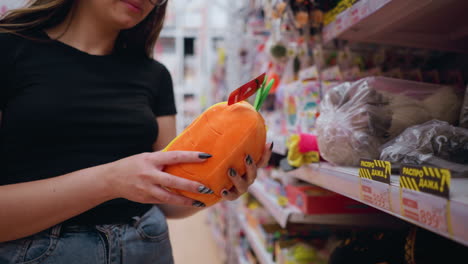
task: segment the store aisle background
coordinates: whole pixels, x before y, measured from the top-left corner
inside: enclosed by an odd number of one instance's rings
[[[188,218],[175,220],[168,220],[170,234],[175,262],[175,264],[197,263],[210,264],[218,264],[222,263],[221,253],[213,237],[209,226],[207,223],[207,211],[205,210],[197,214]]]

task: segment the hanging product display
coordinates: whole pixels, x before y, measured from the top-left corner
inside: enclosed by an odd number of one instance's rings
[[[326,160],[338,165],[349,166],[357,166],[361,158],[374,159],[380,158],[380,146],[397,136],[408,127],[419,124],[435,119],[455,123],[458,119],[461,100],[455,89],[449,87],[381,77],[370,77],[352,83],[346,82],[331,89],[325,96],[320,106],[321,113],[317,121],[317,128],[318,142],[322,157]]]
[[[164,168],[165,172],[191,180],[199,182],[215,192],[211,194],[199,194],[173,189],[172,191],[204,203],[208,206],[212,205],[222,199],[222,191],[231,189],[233,184],[228,175],[229,169],[234,169],[238,175],[244,175],[246,171],[244,161],[247,154],[251,155],[253,162],[258,163],[263,155],[266,138],[266,126],[263,118],[258,111],[263,103],[274,81],[266,85],[266,76],[264,74],[231,93],[229,101],[214,105],[201,114],[194,122],[166,147],[163,151],[197,151],[211,154],[212,158],[203,163],[169,165]],[[244,101],[254,93],[259,90],[254,106]]]
[[[384,145],[380,159],[392,162],[395,165],[402,164],[427,165],[443,168],[450,169],[453,176],[468,176],[468,130],[463,128],[452,126],[446,122],[433,120],[426,123],[408,128],[398,137]]]

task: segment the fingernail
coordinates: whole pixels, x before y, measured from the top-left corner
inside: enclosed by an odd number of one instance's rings
[[[199,156],[200,159],[207,159],[212,157],[212,155],[205,153],[200,153]]]
[[[203,208],[201,207],[205,207],[207,206],[203,203],[199,201],[194,201],[192,205],[196,207]]]
[[[214,192],[212,190],[205,186],[202,185],[198,187],[198,192],[204,194],[213,194]]]
[[[237,176],[237,173],[235,169],[231,168],[229,170],[229,174],[232,178],[233,177]]]
[[[223,190],[222,193],[223,196],[226,196],[230,193],[226,190]]]
[[[273,148],[274,144],[274,142],[271,142],[270,148],[270,152]]]
[[[248,154],[246,158],[246,162],[248,165],[252,165],[253,161],[251,156],[249,155]]]

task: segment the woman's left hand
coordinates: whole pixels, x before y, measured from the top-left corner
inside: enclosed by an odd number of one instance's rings
[[[264,153],[260,161],[256,165],[253,161],[252,157],[248,154],[245,158],[244,161],[246,168],[246,175],[240,175],[233,169],[231,169],[227,172],[234,185],[230,190],[223,190],[222,194],[225,200],[236,200],[242,195],[247,192],[249,186],[255,181],[257,174],[257,169],[264,167],[267,165],[272,153],[273,142],[265,145]]]

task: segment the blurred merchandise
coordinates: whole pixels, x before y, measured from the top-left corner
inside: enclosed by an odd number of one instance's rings
[[[345,166],[358,166],[360,158],[373,159],[378,159],[380,155],[379,147],[397,136],[408,127],[419,124],[435,119],[455,123],[458,119],[461,102],[461,98],[455,89],[450,87],[379,77],[370,77],[352,83],[346,82],[328,91],[320,105],[321,113],[317,121],[317,132],[319,147],[324,159],[335,164]]]
[[[433,120],[423,124],[414,126],[408,128],[398,137],[382,146],[382,151],[380,159],[392,162],[395,165],[405,164],[422,165],[427,165],[442,168],[450,169],[453,176],[461,176],[468,177],[468,129],[453,126],[446,122],[437,120]]]
[[[306,184],[304,185],[287,185],[286,190],[289,203],[290,204],[300,209],[305,214],[348,214],[371,213],[379,212],[373,208],[341,195],[313,185]]]
[[[351,236],[343,239],[333,252],[328,263],[331,264],[346,264],[350,263],[369,264],[383,263],[392,264],[399,264],[404,263],[405,251],[404,252],[405,232],[397,231],[362,231],[356,232]]]
[[[405,264],[428,264],[451,263],[462,263],[464,258],[466,258],[467,248],[455,242],[451,241],[436,234],[418,227],[411,227],[407,233],[404,246],[405,254]]]
[[[331,239],[316,238],[312,240],[293,239],[279,240],[276,244],[275,250],[276,262],[278,264],[307,264],[311,263],[320,264],[327,264],[335,242]]]
[[[335,3],[336,6],[332,7],[334,8],[325,13],[324,18],[324,24],[326,25],[337,19],[337,16],[344,11],[350,7],[359,0],[339,0],[335,1],[317,1],[320,2],[324,2]]]
[[[460,114],[460,127],[463,127],[468,129],[468,88],[467,86],[465,93],[463,102],[462,107]]]
[[[316,163],[320,161],[320,155],[317,140],[315,135],[309,134],[302,133],[298,134],[292,134],[289,138],[287,144],[288,149],[288,153],[287,158],[290,165],[295,167],[299,167],[303,165],[312,163]]]
[[[414,1],[360,0],[249,0],[230,2],[228,27],[225,40],[217,42],[215,60],[211,70],[210,103],[226,100],[230,90],[266,71],[269,80],[274,79],[275,83],[261,110],[268,128],[267,142],[274,142],[273,153],[267,168],[258,171],[256,182],[249,190],[259,201],[247,194],[239,211],[233,211],[234,218],[243,218],[248,226],[235,233],[239,235],[243,259],[255,263],[404,263],[407,232],[393,222],[391,230],[373,227],[374,221],[361,229],[351,228],[345,224],[362,224],[355,216],[370,219],[379,211],[364,204],[369,204],[409,221],[401,210],[396,175],[391,175],[389,184],[370,182],[358,177],[357,165],[362,158],[391,160],[392,172],[397,173],[401,163],[429,165],[451,169],[454,177],[461,176],[467,165],[465,132],[458,127],[468,126],[468,98],[463,101],[468,73],[466,67],[467,55],[455,52],[465,42],[457,40],[453,45],[443,38],[435,38],[440,30],[453,26],[455,20],[460,24],[459,28],[447,31],[449,36],[463,39],[464,18],[457,13],[445,23],[421,29],[428,17],[446,17],[455,11],[452,4],[439,3],[443,10],[438,10],[435,3],[418,4]],[[465,212],[458,207],[465,196],[456,196],[467,185],[457,183],[462,179],[453,179],[451,197],[456,197],[456,202],[446,201],[453,213],[447,212],[447,223],[452,222],[454,234],[447,230],[437,230],[441,235],[466,242],[461,219],[465,219]],[[340,235],[328,225],[324,236],[315,237],[323,227],[317,225],[318,214],[328,214],[332,222],[345,219]],[[392,28],[394,23],[400,25],[406,33],[388,34],[385,28]],[[373,193],[372,201],[362,198],[362,185]],[[307,223],[307,227],[298,232],[294,228],[301,221]],[[383,202],[391,208],[377,205],[373,199]],[[419,205],[431,207],[430,203],[421,201]],[[407,38],[412,40],[412,45],[404,45]],[[430,13],[419,13],[417,7]],[[342,246],[334,250],[340,239]],[[260,246],[251,239],[256,236]],[[202,64],[194,64],[194,71]],[[423,226],[431,231],[436,228]],[[411,24],[414,19],[420,24]]]

